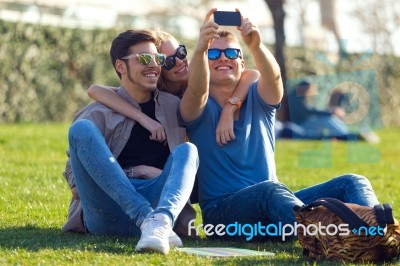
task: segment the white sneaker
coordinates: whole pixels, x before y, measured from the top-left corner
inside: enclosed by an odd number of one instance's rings
[[[183,247],[183,245],[182,241],[178,235],[173,231],[172,230],[169,236],[169,243],[171,247]]]
[[[170,247],[169,242],[172,230],[170,218],[166,215],[158,213],[152,217],[145,219],[142,223],[140,227],[141,231],[141,236],[136,248],[137,251],[150,252],[158,252],[166,255],[169,253]]]

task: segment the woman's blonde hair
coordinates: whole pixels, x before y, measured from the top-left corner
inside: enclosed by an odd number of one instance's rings
[[[161,29],[157,27],[153,27],[149,30],[151,30],[156,38],[156,43],[155,43],[159,52],[164,41],[169,40],[173,40],[177,41],[177,39],[173,36],[167,32],[161,30]],[[164,80],[163,76],[161,75],[158,81],[158,83],[157,85],[159,90],[162,91],[169,92],[169,91]],[[175,96],[181,97],[183,96],[184,88],[180,94]]]
[[[165,40],[176,40],[176,38],[167,32],[161,30],[161,29],[157,27],[154,27],[150,28],[151,33],[152,32],[156,38],[156,45],[159,50],[161,47],[161,46]]]

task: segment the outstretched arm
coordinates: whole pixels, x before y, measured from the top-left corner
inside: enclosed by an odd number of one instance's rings
[[[207,52],[209,45],[213,38],[219,38],[217,33],[218,25],[214,22],[211,21],[211,17],[216,9],[211,9],[206,16],[203,24],[200,29],[200,33],[196,48],[195,49],[194,54],[190,63],[189,72],[188,87],[184,94],[180,103],[180,113],[184,122],[191,122],[200,116],[207,102],[209,91],[209,69],[207,56]]]
[[[88,95],[95,100],[100,102],[119,113],[136,121],[149,131],[151,134],[149,139],[162,142],[166,140],[166,135],[163,126],[159,122],[152,119],[143,113],[139,110],[135,108],[121,97],[114,91],[116,88],[99,85],[91,85],[88,90]]]
[[[235,139],[233,128],[234,118],[235,113],[238,109],[237,105],[225,104],[222,111],[216,130],[216,142],[221,146],[226,144],[230,141]],[[243,102],[247,97],[250,85],[254,82],[259,79],[260,73],[256,70],[245,70],[242,75],[240,81],[231,97],[235,96]]]
[[[280,69],[278,64],[271,52],[268,49],[261,41],[260,32],[257,25],[253,24],[248,18],[242,19],[242,23],[238,30],[240,30],[243,42],[248,46],[253,56],[257,68],[261,75],[258,82],[258,92],[263,100],[270,105],[274,105],[279,104],[283,96],[283,86]]]

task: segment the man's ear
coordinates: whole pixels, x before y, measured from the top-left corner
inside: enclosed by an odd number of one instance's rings
[[[125,62],[124,62],[121,60],[117,59],[115,65],[116,70],[121,74],[123,74],[125,71],[126,67]]]
[[[242,67],[241,72],[243,73],[245,69],[245,61],[243,58],[241,61],[241,69]]]

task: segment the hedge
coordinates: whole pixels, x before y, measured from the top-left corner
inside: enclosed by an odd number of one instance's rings
[[[86,93],[86,89],[93,83],[117,86],[119,82],[109,59],[109,49],[112,40],[122,29],[96,30],[86,30],[27,24],[0,21],[0,123],[52,121],[71,121],[75,112],[91,101]],[[298,48],[288,47],[286,51],[287,57],[287,71],[289,79],[297,79],[312,74],[319,76],[348,72],[355,72],[366,69],[376,72],[379,98],[380,109],[382,120],[384,126],[400,126],[400,91],[399,85],[400,79],[400,58],[386,55],[377,55],[353,54],[343,58],[342,63],[335,66],[324,59],[320,52]],[[254,62],[244,46],[244,53],[247,67],[254,67]],[[190,56],[190,52],[194,45],[194,41],[185,40]]]

